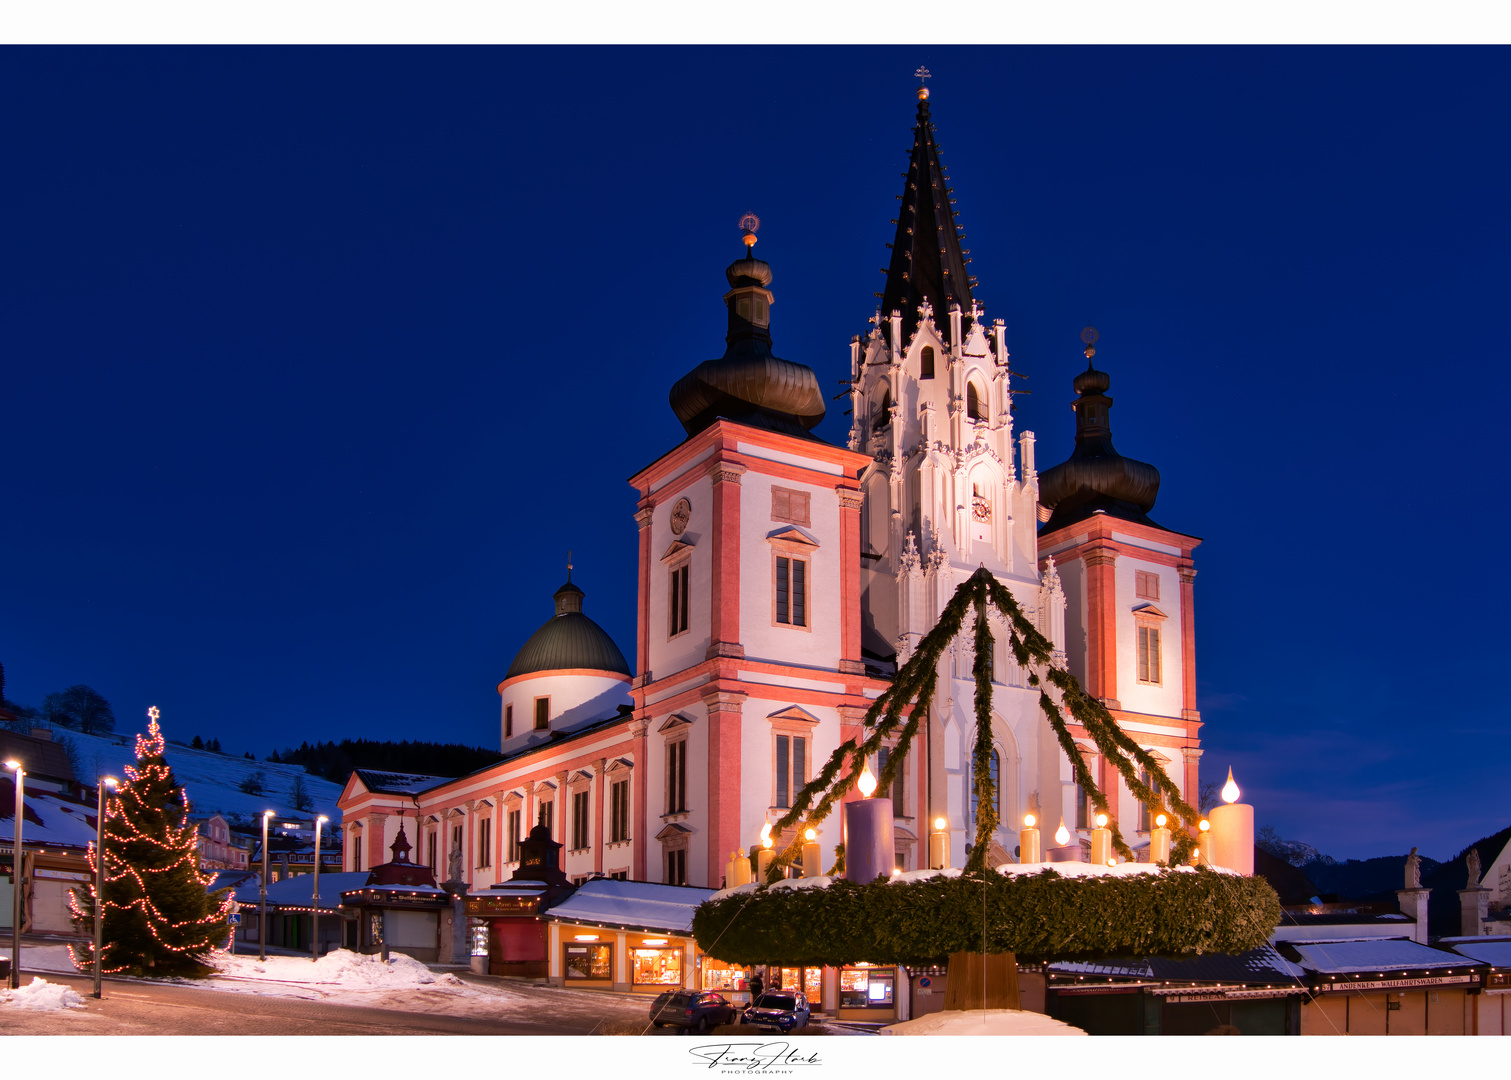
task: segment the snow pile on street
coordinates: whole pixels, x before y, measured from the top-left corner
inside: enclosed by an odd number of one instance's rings
[[[882,1028],[879,1033],[885,1035],[1029,1035],[1086,1036],[1087,1032],[1040,1013],[1028,1011],[995,1009],[991,1010],[951,1011],[935,1012],[919,1018]]]
[[[210,960],[221,976],[228,978],[368,990],[403,990],[429,986],[440,987],[459,987],[465,984],[452,973],[434,973],[422,963],[405,954],[393,952],[386,964],[379,958],[342,949],[327,954],[314,961],[305,958],[280,956],[261,961],[254,957],[216,953]]]
[[[33,977],[32,981],[19,989],[0,991],[0,1004],[12,1008],[35,1011],[55,1011],[86,1008],[82,996],[68,986],[49,982],[39,977]]]

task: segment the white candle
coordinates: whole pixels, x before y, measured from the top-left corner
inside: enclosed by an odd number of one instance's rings
[[[1214,807],[1210,815],[1211,829],[1206,841],[1212,863],[1247,875],[1253,875],[1254,847],[1254,817],[1252,805],[1237,803],[1240,792],[1233,779],[1230,767],[1228,780],[1221,792],[1226,804]]]
[[[1095,818],[1097,827],[1091,831],[1091,842],[1090,861],[1092,865],[1102,866],[1107,864],[1111,857],[1111,831],[1107,828],[1108,818],[1106,814],[1098,813]]]
[[[1172,841],[1171,830],[1166,827],[1168,819],[1163,813],[1155,818],[1155,827],[1151,830],[1150,851],[1150,862],[1169,864]]]
[[[1036,825],[1035,814],[1026,814],[1023,820],[1023,827],[1020,831],[1020,863],[1037,863],[1042,862],[1040,832]]]
[[[821,876],[823,872],[821,847],[817,840],[816,830],[810,828],[805,831],[805,842],[802,848],[803,872],[804,876],[811,877]]]
[[[947,829],[947,820],[943,817],[937,817],[934,823],[934,828],[929,837],[929,869],[944,869],[950,867],[949,836]]]

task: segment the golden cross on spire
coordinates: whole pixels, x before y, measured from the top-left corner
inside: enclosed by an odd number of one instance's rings
[[[927,67],[921,66],[915,71],[915,77],[919,78],[920,84],[917,92],[917,96],[920,102],[926,101],[929,96],[929,91],[926,85],[926,81],[931,75]]]

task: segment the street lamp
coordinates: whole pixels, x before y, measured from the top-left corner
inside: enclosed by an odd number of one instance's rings
[[[15,806],[13,836],[13,906],[12,911],[13,933],[13,951],[10,978],[10,988],[20,989],[22,900],[22,854],[24,770],[20,762],[14,759],[5,761],[5,767],[15,773]]]
[[[313,884],[312,925],[312,961],[317,961],[319,957],[319,940],[318,936],[319,918],[319,887],[321,844],[321,826],[329,820],[327,816],[321,815],[316,818],[315,827],[315,842]]]
[[[269,821],[276,813],[272,810],[266,810],[262,817],[262,866],[259,897],[259,961],[266,961],[266,899],[269,869],[268,834]]]
[[[97,999],[102,998],[102,931],[105,907],[103,895],[104,876],[103,827],[105,816],[105,792],[107,788],[114,789],[118,786],[117,778],[105,776],[98,779],[97,835],[95,856],[96,864],[96,879],[93,927],[94,931],[93,996]]]

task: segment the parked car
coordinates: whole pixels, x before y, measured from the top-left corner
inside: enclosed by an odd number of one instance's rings
[[[784,1033],[807,1027],[810,1015],[810,1008],[804,994],[793,991],[772,991],[761,994],[745,1011],[744,1023],[765,1028],[774,1028]]]
[[[661,993],[655,1000],[650,1010],[650,1019],[655,1027],[669,1026],[689,1029],[704,1033],[717,1025],[734,1023],[739,1009],[719,993],[680,990]]]

